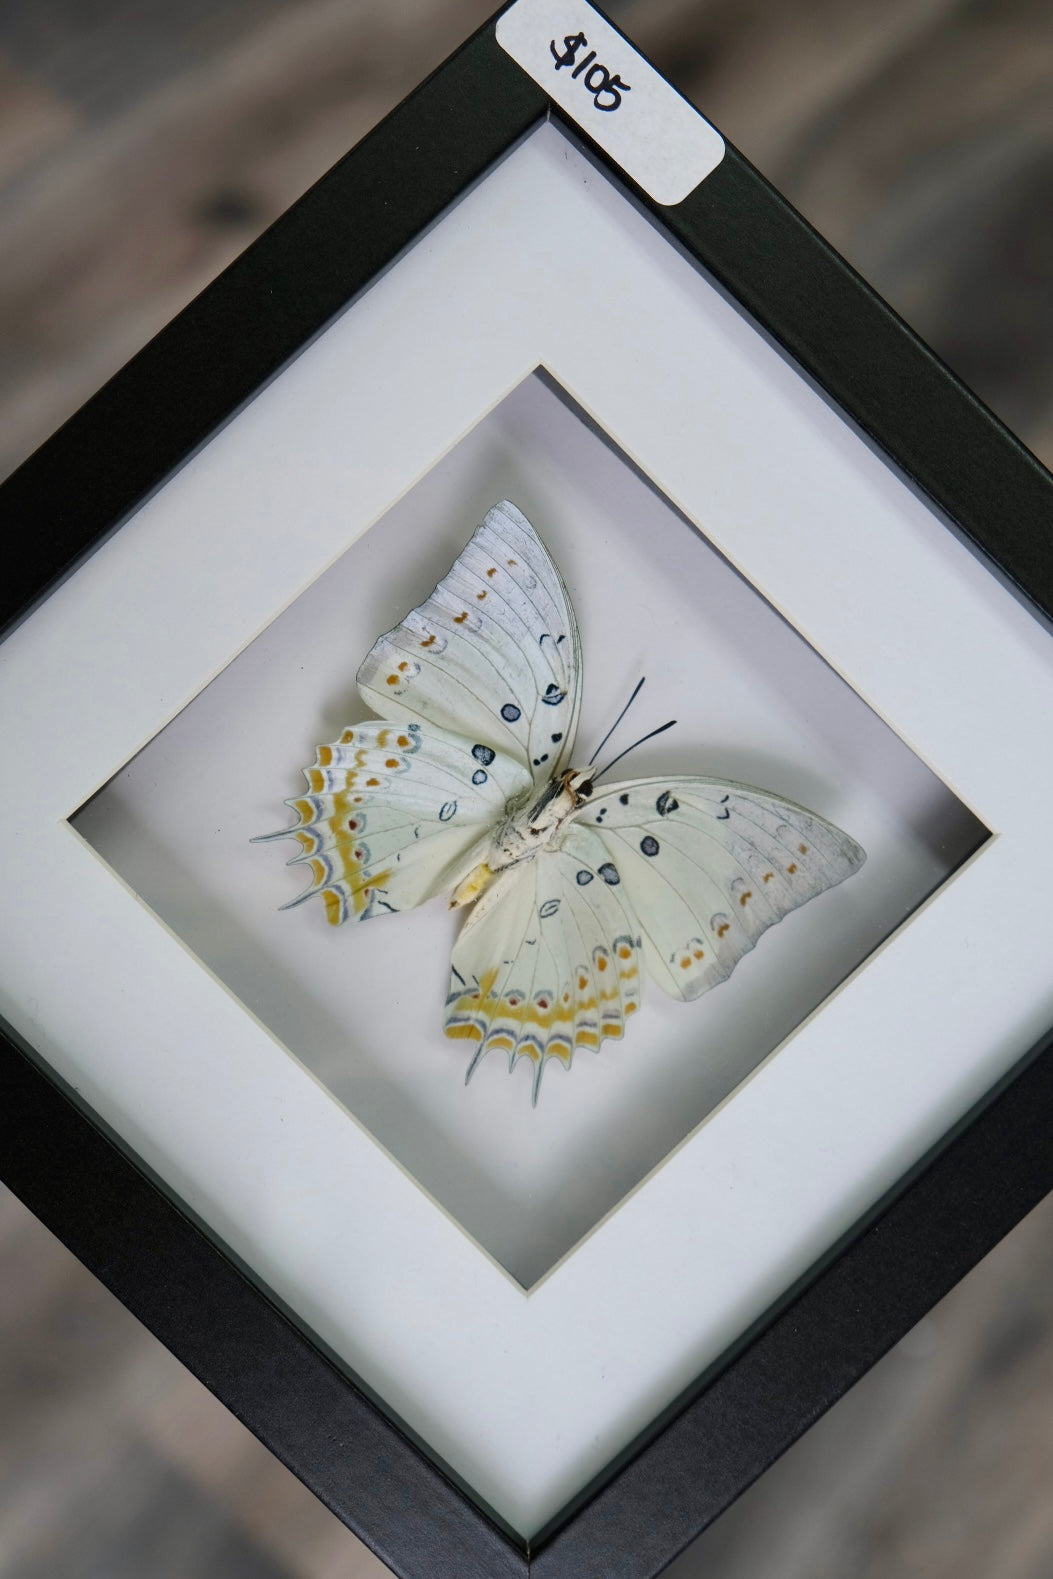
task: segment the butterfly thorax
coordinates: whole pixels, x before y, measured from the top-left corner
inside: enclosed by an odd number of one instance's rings
[[[563,828],[591,795],[592,767],[582,770],[567,770],[547,783],[539,795],[536,789],[507,803],[504,818],[495,828],[484,860],[476,864],[456,889],[450,907],[457,907],[477,899],[499,872],[533,858],[545,848],[551,848]]]

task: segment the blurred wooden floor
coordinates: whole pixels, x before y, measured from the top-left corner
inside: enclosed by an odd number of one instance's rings
[[[5,0],[0,24],[0,475],[16,464],[491,11],[487,0],[85,0]],[[1053,460],[1053,218],[1053,7],[1045,0],[624,0],[610,11],[676,82],[1040,454]]]
[[[492,10],[487,0],[33,0],[8,0],[0,10],[0,475],[13,467]],[[626,0],[606,8],[689,96],[741,147],[1044,460],[1053,463],[1053,9],[1047,0]],[[0,1579],[363,1579],[386,1571],[181,1370],[8,1195],[0,1198]],[[1053,1410],[1053,1205],[1040,1209],[669,1572],[683,1579],[1050,1579],[1053,1574]]]

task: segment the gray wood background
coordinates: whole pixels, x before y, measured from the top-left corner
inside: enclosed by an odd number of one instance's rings
[[[487,0],[9,0],[0,9],[0,475],[12,468],[492,10]],[[1047,0],[611,0],[606,7],[669,76],[779,186],[1048,465],[1053,461],[1053,9]],[[384,1568],[195,1383],[7,1193],[0,1192],[0,1577],[17,1579],[382,1579]],[[1053,1577],[1053,1204],[1036,1212],[669,1571],[680,1579],[1045,1579]]]

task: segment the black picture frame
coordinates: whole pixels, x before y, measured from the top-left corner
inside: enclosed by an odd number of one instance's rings
[[[672,1407],[527,1548],[481,1508],[189,1218],[12,1031],[0,1040],[0,1178],[126,1305],[402,1579],[538,1575],[538,1579],[643,1579],[660,1571],[1053,1187],[1053,1027],[1028,1056],[737,1348]],[[0,622],[9,627],[72,570],[469,187],[556,106],[496,43],[494,17],[299,201],[21,467],[0,490],[9,571],[0,590]],[[892,461],[1040,618],[1053,616],[1053,478],[733,147],[708,179],[674,209],[658,206],[576,128],[572,130],[676,245],[698,263]]]

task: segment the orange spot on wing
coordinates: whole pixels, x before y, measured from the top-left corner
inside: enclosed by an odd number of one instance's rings
[[[328,746],[320,746],[318,749],[318,765],[322,767],[329,766],[332,761],[332,749]]]
[[[478,600],[482,601],[486,598],[487,594],[486,589],[485,589],[476,594]]]
[[[763,877],[763,881],[767,883],[773,878],[774,874],[771,872],[766,872]]]
[[[607,959],[601,956],[597,961],[597,966],[600,971],[606,971],[607,967]]]
[[[399,678],[397,674],[392,674],[387,677],[386,681],[387,685],[392,686],[399,684]]]
[[[468,611],[462,611],[462,613],[454,617],[455,623],[464,623],[468,618]]]
[[[803,855],[808,853],[808,848],[804,843],[798,845],[799,851]]]
[[[717,935],[721,938],[726,934],[729,929],[729,923],[723,923],[717,930]]]
[[[578,987],[583,990],[588,986],[587,979],[583,976],[579,976],[578,981]]]
[[[367,787],[378,787],[380,783],[380,779],[372,777],[367,780]]]
[[[682,969],[688,969],[691,965],[691,957],[685,957],[681,959],[680,964]]]
[[[618,951],[620,958],[627,959],[631,957],[631,949],[626,945],[622,945]]]
[[[433,632],[425,639],[421,641],[420,646],[423,648],[427,648],[434,645],[436,638]]]
[[[739,901],[740,905],[744,907],[752,896],[752,891],[746,890],[740,897]]]
[[[352,729],[346,729],[341,736],[340,743],[345,744],[351,743],[354,738],[354,733]]]
[[[699,949],[699,950],[694,951],[694,959],[702,959],[704,956],[704,950]]]
[[[511,568],[517,566],[517,562],[513,559],[508,559],[507,563]]]
[[[787,867],[787,871],[791,876],[797,871],[797,867],[796,863],[792,863]]]
[[[493,577],[496,573],[496,567],[490,567],[487,571],[487,577]]]
[[[397,745],[402,748],[404,748],[408,746],[410,742],[408,737],[404,735],[400,735],[397,739]]]
[[[342,907],[340,897],[337,893],[328,889],[323,891],[322,897],[325,906],[327,921],[332,925],[337,925],[340,921]]]
[[[394,758],[390,758],[385,761],[386,768],[391,769],[397,769],[400,765],[399,760]]]

